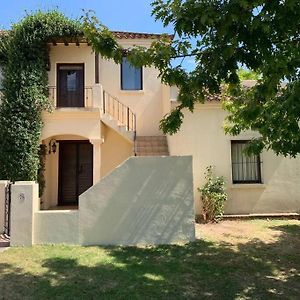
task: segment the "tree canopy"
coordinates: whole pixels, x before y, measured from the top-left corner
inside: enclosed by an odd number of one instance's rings
[[[171,42],[167,36],[152,43],[151,48],[133,47],[127,51],[119,46],[106,27],[88,14],[84,18],[84,32],[94,49],[107,58],[113,58],[116,62],[120,62],[122,55],[127,55],[130,62],[137,66],[143,65],[147,66],[152,65],[159,69],[162,82],[179,88],[178,105],[161,122],[160,126],[164,133],[174,134],[180,129],[184,116],[184,109],[193,110],[196,103],[204,103],[206,93],[221,93],[221,87],[225,87],[224,107],[229,113],[224,131],[235,136],[245,130],[253,130],[259,133],[260,137],[253,140],[248,149],[253,152],[260,152],[263,148],[272,149],[278,154],[296,156],[300,151],[300,131],[299,127],[300,109],[300,85],[299,78],[300,56],[300,36],[299,32],[300,4],[299,0],[266,1],[254,0],[156,0],[152,2],[153,9],[152,14],[158,20],[162,21],[165,26],[173,26],[175,38]],[[239,70],[241,67],[260,75],[254,88],[245,89],[240,88]],[[183,68],[182,61],[189,56],[195,57],[196,66],[194,70],[188,71]],[[181,62],[174,65],[174,58],[182,58]]]

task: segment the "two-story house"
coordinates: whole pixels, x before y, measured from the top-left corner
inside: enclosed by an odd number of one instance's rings
[[[134,68],[124,58],[122,64],[118,65],[94,53],[86,40],[52,40],[49,44],[50,51],[49,80],[49,96],[53,102],[55,108],[52,113],[43,113],[44,126],[41,141],[47,148],[45,173],[46,187],[42,199],[42,209],[64,208],[77,207],[79,195],[95,184],[129,157],[135,155],[142,156],[193,155],[193,171],[196,214],[201,214],[201,203],[198,188],[204,184],[204,173],[207,166],[211,165],[215,166],[215,173],[226,178],[229,199],[224,210],[229,214],[251,214],[295,213],[300,211],[300,158],[293,159],[277,156],[269,151],[264,151],[261,155],[246,157],[243,152],[246,142],[256,134],[248,131],[237,137],[226,136],[222,128],[226,113],[222,108],[218,97],[212,97],[203,104],[197,104],[194,113],[185,112],[185,117],[181,130],[173,136],[163,136],[159,129],[159,122],[163,117],[176,103],[176,89],[163,85],[158,77],[158,71],[153,68]],[[122,47],[129,47],[133,45],[149,46],[160,35],[152,34],[121,32],[113,32]]]

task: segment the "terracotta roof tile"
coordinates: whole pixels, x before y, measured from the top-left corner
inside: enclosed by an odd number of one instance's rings
[[[117,39],[158,39],[165,35],[163,34],[145,33],[135,32],[116,31],[115,31],[112,31],[112,32]],[[0,28],[0,37],[1,35],[5,35],[10,31],[8,30],[1,30]],[[167,37],[171,40],[175,37],[172,35],[166,34]]]
[[[164,35],[162,34],[145,33],[133,32],[113,31],[112,31],[116,38],[121,39],[158,39]],[[166,36],[171,40],[175,37],[172,35],[167,34]]]

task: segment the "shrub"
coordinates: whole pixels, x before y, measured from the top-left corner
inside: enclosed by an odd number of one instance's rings
[[[212,166],[208,166],[206,170],[205,176],[206,182],[203,187],[198,189],[201,193],[201,197],[203,205],[203,215],[205,221],[218,221],[222,216],[224,212],[224,204],[227,199],[227,195],[225,191],[225,181],[223,177],[218,177],[213,175]]]
[[[28,15],[18,23],[5,35],[1,35],[0,40],[0,64],[3,69],[4,78],[3,83],[3,96],[0,108],[0,178],[13,181],[22,180],[38,181],[38,172],[40,168],[39,180],[41,178],[43,166],[41,165],[42,161],[39,154],[40,148],[41,131],[43,126],[42,117],[43,110],[51,110],[51,107],[48,95],[48,77],[47,70],[49,63],[49,49],[47,43],[54,38],[78,37],[82,35],[81,26],[79,22],[67,18],[62,14],[57,11],[42,12],[38,12]],[[44,182],[40,182],[42,186]]]

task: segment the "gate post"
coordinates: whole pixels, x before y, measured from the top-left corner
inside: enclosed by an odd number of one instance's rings
[[[0,183],[0,234],[4,233],[5,219],[5,206],[6,192],[6,188],[9,182],[6,180],[1,180]]]
[[[26,181],[17,182],[11,186],[11,225],[10,246],[30,246],[34,244],[34,220],[35,214],[39,209],[38,184],[32,181],[24,182]]]

